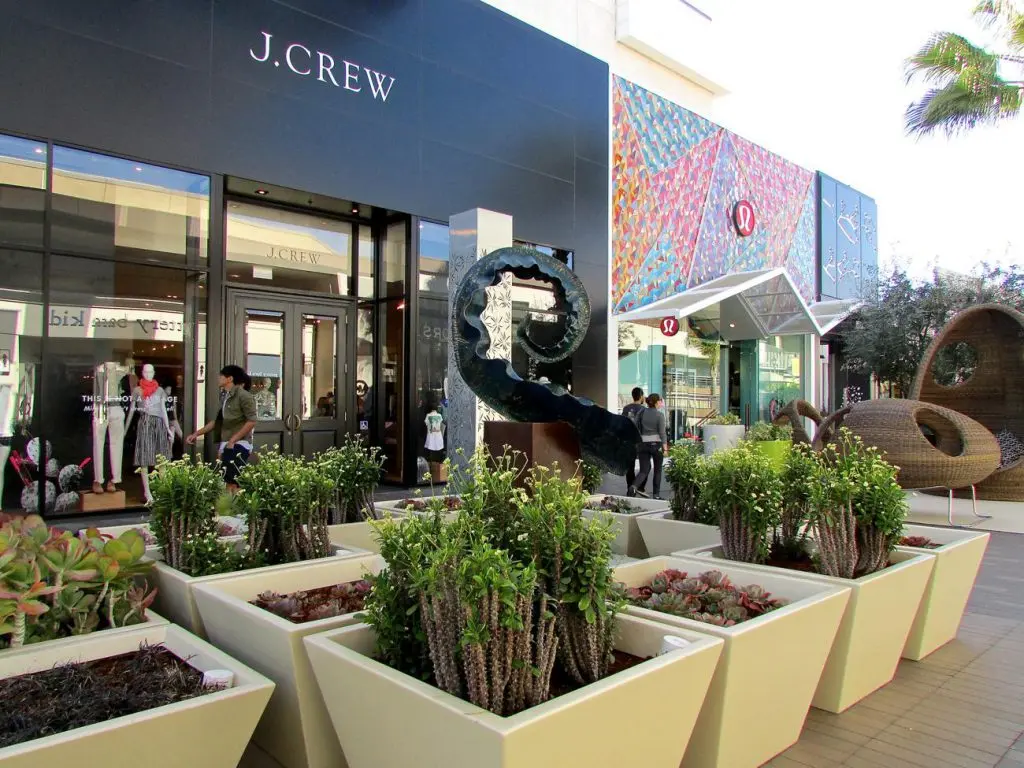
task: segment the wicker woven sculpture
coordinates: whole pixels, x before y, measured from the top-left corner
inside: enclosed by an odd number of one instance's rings
[[[962,488],[980,483],[998,467],[1000,456],[999,445],[989,430],[975,420],[953,410],[918,401],[897,399],[883,399],[857,403],[848,408],[848,413],[838,421],[870,446],[874,446],[885,453],[886,460],[900,468],[899,481],[903,488]]]
[[[1002,465],[977,486],[978,496],[983,499],[1017,501],[1024,500],[1024,456],[1015,456],[1010,446],[1024,441],[1024,315],[1003,305],[983,304],[966,310],[957,315],[935,339],[927,351],[918,370],[911,394],[912,398],[958,411],[979,422],[1000,439],[1003,448]],[[949,387],[935,381],[935,363],[943,348],[960,343],[970,344],[976,355],[975,371],[963,382]]]

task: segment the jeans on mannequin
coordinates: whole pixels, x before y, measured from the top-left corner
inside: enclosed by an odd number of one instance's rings
[[[110,453],[111,481],[115,484],[120,484],[122,480],[122,469],[123,447],[125,431],[125,414],[119,405],[113,405],[107,409],[107,420],[103,421],[96,419],[94,423],[93,470],[96,483],[102,484],[105,478],[105,449],[108,435],[109,435]]]

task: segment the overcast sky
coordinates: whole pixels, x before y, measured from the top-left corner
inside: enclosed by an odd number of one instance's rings
[[[854,4],[843,0],[727,0],[714,22],[728,32],[734,94],[717,102],[712,117],[725,126],[809,168],[825,172],[875,198],[879,205],[880,252],[883,263],[897,259],[918,275],[925,274],[930,263],[966,273],[982,260],[1024,264],[1024,118],[950,140],[942,136],[918,141],[904,135],[903,113],[921,87],[905,86],[902,63],[935,31],[952,29],[983,39],[970,15],[975,0],[862,0]]]

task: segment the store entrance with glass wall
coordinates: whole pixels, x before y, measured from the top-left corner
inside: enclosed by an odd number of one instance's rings
[[[227,359],[243,367],[248,375],[257,409],[257,423],[254,446],[258,448],[275,447],[285,453],[310,457],[337,444],[352,430],[355,396],[355,384],[348,357],[350,329],[354,326],[354,307],[341,302],[297,300],[289,296],[231,290],[229,294],[229,346]]]

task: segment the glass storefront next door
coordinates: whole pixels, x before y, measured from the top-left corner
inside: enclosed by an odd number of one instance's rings
[[[256,448],[276,447],[285,453],[310,457],[339,443],[353,429],[355,382],[348,365],[349,334],[354,326],[354,307],[341,302],[296,300],[290,296],[259,294],[232,291],[229,295],[231,324],[228,360],[244,368],[251,379],[251,390],[257,406]]]

